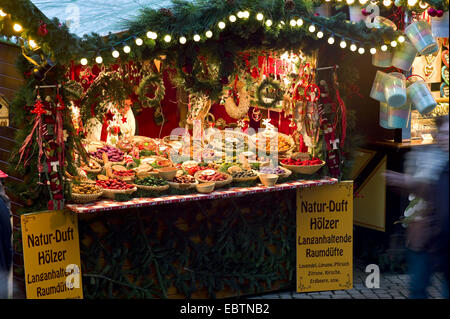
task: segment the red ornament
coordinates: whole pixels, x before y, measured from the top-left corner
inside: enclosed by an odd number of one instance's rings
[[[436,15],[438,17],[442,17],[444,13],[444,11],[442,10],[437,10]]]
[[[361,12],[364,16],[368,16],[372,13],[369,13],[364,7],[362,10],[361,8]]]
[[[428,10],[428,15],[432,17],[435,17],[437,14],[437,10],[434,8],[430,7]]]
[[[35,114],[39,117],[43,114],[47,113],[46,112],[41,101],[42,100],[37,100],[34,108],[31,112],[31,113]]]
[[[42,37],[46,36],[48,34],[47,25],[48,24],[43,24],[42,21],[38,29],[37,34]]]

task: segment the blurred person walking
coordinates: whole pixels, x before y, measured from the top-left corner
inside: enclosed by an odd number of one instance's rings
[[[406,155],[405,164],[405,174],[387,170],[385,174],[387,184],[413,194],[414,200],[414,213],[402,221],[407,224],[406,237],[406,246],[408,250],[408,270],[410,277],[410,299],[424,299],[428,298],[427,288],[430,284],[432,275],[436,271],[443,272],[444,278],[442,294],[447,300],[449,296],[448,278],[449,274],[449,252],[449,157],[449,115],[436,119],[436,125],[438,129],[435,140],[436,144],[413,149]]]
[[[4,299],[8,298],[8,276],[11,268],[12,260],[12,245],[11,243],[12,237],[11,220],[10,201],[4,190],[3,181],[8,176],[0,170],[0,299]]]

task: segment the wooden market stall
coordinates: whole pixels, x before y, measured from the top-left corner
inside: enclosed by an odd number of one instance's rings
[[[266,292],[284,288],[315,289],[298,282],[297,211],[325,213],[323,207],[299,205],[302,192],[311,189],[335,209],[334,197],[322,193],[330,187],[350,178],[358,137],[354,108],[346,102],[357,95],[358,70],[354,63],[354,56],[393,54],[404,47],[404,30],[384,21],[367,25],[362,16],[347,20],[348,6],[332,8],[317,1],[298,0],[254,1],[250,0],[174,2],[170,8],[144,10],[138,18],[127,23],[127,31],[102,37],[95,34],[81,38],[70,33],[66,25],[47,18],[29,0],[22,0],[17,4],[0,0],[3,23],[0,32],[16,34],[22,51],[17,64],[26,82],[9,107],[15,113],[14,123],[21,123],[15,136],[17,146],[11,151],[10,168],[26,178],[26,184],[10,185],[10,191],[22,199],[22,234],[32,229],[26,213],[49,211],[69,217],[78,230],[83,296],[89,298],[222,298]],[[346,234],[337,229],[335,220],[330,227],[331,238],[347,238],[346,265],[350,270],[344,282],[339,282],[339,289],[351,288],[352,224]],[[16,234],[16,254],[26,257],[28,248],[37,246],[33,236]],[[30,272],[19,267],[14,274],[30,287]],[[346,194],[341,208],[353,202],[353,194]],[[432,5],[439,9],[446,4],[440,2]]]

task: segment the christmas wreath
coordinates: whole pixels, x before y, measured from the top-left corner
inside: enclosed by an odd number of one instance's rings
[[[165,88],[162,76],[158,74],[151,74],[144,77],[141,81],[137,90],[137,93],[140,99],[143,103],[143,107],[151,108],[160,106],[161,102],[165,95]],[[150,86],[156,86],[154,93],[154,97],[150,99],[147,95]]]
[[[283,99],[283,92],[278,82],[266,78],[259,86],[256,92],[256,96],[258,105],[262,107],[269,108],[276,107],[276,104]]]

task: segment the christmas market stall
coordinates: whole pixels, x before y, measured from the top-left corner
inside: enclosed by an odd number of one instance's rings
[[[308,203],[307,196],[328,203],[327,212],[349,211],[350,225],[345,231],[337,227],[339,220],[315,219],[310,228],[335,230],[346,244],[348,273],[335,289],[351,289],[352,265],[353,188],[350,180],[355,151],[359,144],[354,111],[345,101],[355,93],[358,72],[353,63],[354,56],[370,55],[379,67],[390,67],[393,63],[384,61],[393,55],[398,68],[408,72],[415,55],[433,51],[436,41],[420,14],[431,8],[448,19],[448,4],[441,1],[397,1],[383,7],[368,1],[334,3],[310,0],[217,0],[175,1],[164,9],[143,8],[136,18],[123,22],[124,31],[103,36],[94,33],[80,38],[69,31],[69,27],[55,18],[50,20],[28,0],[0,0],[0,32],[20,49],[16,67],[26,80],[9,105],[12,124],[17,130],[8,172],[12,176],[21,176],[23,183],[9,183],[8,192],[22,206],[18,215],[47,211],[63,214],[76,225],[76,250],[79,244],[82,293],[68,297],[102,298],[219,298],[253,294],[297,286],[298,291],[324,290],[328,285],[317,288],[297,277],[299,245],[307,248],[306,254],[313,258],[324,252],[328,261],[339,261],[339,249],[322,251],[304,238],[300,241],[297,211],[322,214],[326,206]],[[436,102],[425,83],[381,70],[375,79],[372,97],[380,101],[385,124],[393,128],[409,114],[412,105],[423,113],[434,110]],[[27,249],[44,244],[28,234],[34,221],[29,216],[15,231],[15,279],[26,288],[28,298],[56,298],[56,290],[31,289],[37,282],[27,269]],[[409,26],[399,25],[375,13],[381,7],[384,14],[401,7],[415,14]],[[349,189],[351,194],[334,199],[332,187]],[[68,227],[67,240],[74,236]],[[314,282],[327,281],[321,277]]]

